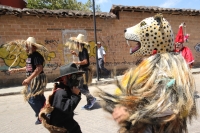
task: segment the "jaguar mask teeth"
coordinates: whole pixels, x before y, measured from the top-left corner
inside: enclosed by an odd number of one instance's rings
[[[132,54],[137,51],[141,48],[141,43],[139,42],[134,43],[133,47],[132,45],[130,45],[129,41],[134,42],[136,42],[131,40],[126,40],[127,42],[127,44],[130,48],[130,54]]]
[[[130,53],[135,56],[148,56],[152,55],[154,49],[157,49],[157,53],[164,53],[173,51],[174,45],[174,37],[173,32],[171,26],[167,20],[161,16],[157,15],[157,16],[147,18],[143,20],[139,23],[132,27],[125,29],[125,38],[127,41],[127,45],[128,43],[129,47],[133,46],[130,44],[133,42],[137,42],[137,43],[133,45],[136,47],[132,47],[130,50]]]

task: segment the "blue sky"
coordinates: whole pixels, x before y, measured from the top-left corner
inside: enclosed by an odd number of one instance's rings
[[[102,12],[109,12],[113,4],[115,5],[132,6],[155,6],[169,8],[192,9],[200,10],[200,0],[157,0],[159,1],[155,0],[95,0],[95,4],[99,4]],[[88,0],[76,0],[84,3]]]

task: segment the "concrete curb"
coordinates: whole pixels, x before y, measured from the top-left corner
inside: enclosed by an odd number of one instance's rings
[[[102,79],[101,78],[98,82],[97,79],[93,79],[93,81],[89,86],[105,85],[115,83],[118,78],[118,80],[121,79],[121,76],[119,76],[116,78]],[[1,92],[1,88],[0,91],[0,96],[4,96],[13,95],[21,94],[21,90],[23,89],[23,86],[19,86],[21,87],[14,87],[6,89],[2,89],[5,91],[2,93]],[[55,83],[48,83],[45,91],[51,91],[53,87],[53,84]]]
[[[122,76],[123,75],[121,75],[114,78],[102,79],[101,78],[98,82],[97,79],[94,78],[91,84],[89,85],[91,86],[104,85],[111,84],[116,82],[116,80],[120,80]],[[19,86],[21,87],[16,87],[8,88],[0,89],[0,96],[4,96],[13,95],[21,94],[21,90],[23,89],[23,86]],[[51,91],[54,83],[48,83],[45,91]],[[195,74],[200,74],[200,68],[196,68],[198,69],[194,69],[190,70],[192,71],[192,74],[197,75]]]
[[[0,95],[1,96],[15,95],[20,94],[20,92],[10,92],[1,94]]]

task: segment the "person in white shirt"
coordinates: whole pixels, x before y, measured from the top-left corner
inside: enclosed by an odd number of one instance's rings
[[[104,67],[104,63],[106,62],[106,54],[104,49],[102,45],[101,47],[101,42],[97,42],[98,52],[98,62],[99,74],[100,78],[102,76],[101,73],[103,70],[105,72],[108,77],[110,75],[110,71],[108,70]]]

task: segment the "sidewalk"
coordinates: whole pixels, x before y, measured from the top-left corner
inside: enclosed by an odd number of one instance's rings
[[[4,96],[11,95],[20,94],[20,93],[23,88],[23,86],[19,86],[15,87],[9,87],[0,89],[0,96]],[[98,85],[109,84],[113,83],[116,79],[121,79],[122,76],[118,76],[114,78],[102,78],[98,80],[100,81],[97,81],[97,78],[93,78],[92,81],[93,82],[89,85],[91,86]],[[50,91],[53,87],[53,84],[55,83],[51,82],[49,83],[47,83],[46,90],[46,91]]]
[[[20,93],[23,88],[23,86],[19,86],[17,87],[12,87],[4,88],[0,89],[0,96],[4,96],[11,95],[20,94]],[[98,81],[97,82],[97,78],[93,78],[92,83],[91,82],[90,86],[98,85],[102,85],[105,84],[105,85],[114,83],[117,78],[118,80],[121,79],[122,75],[121,75],[119,76],[118,76],[114,78],[105,78],[107,79],[102,78]],[[192,68],[191,70],[193,74],[200,74],[200,68]],[[46,91],[50,91],[52,88],[54,83],[51,82],[47,84]]]

